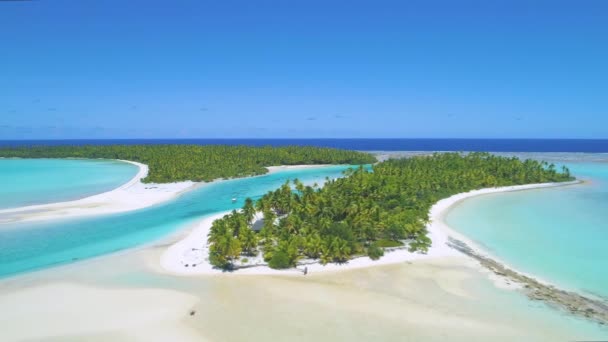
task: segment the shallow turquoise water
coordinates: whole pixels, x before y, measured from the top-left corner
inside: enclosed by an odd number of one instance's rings
[[[593,183],[588,185],[485,196],[466,201],[448,215],[448,222],[454,227],[471,237],[490,251],[517,268],[565,286],[605,295],[608,283],[603,267],[608,259],[608,253],[604,247],[607,241],[608,203],[608,164],[594,163],[577,163],[571,165],[576,175],[593,178]],[[322,182],[325,177],[339,177],[346,166],[332,166],[321,168],[283,171],[268,175],[209,184],[164,204],[134,212],[74,220],[59,220],[45,223],[0,225],[0,278],[24,272],[72,262],[150,243],[186,227],[202,217],[219,212],[241,207],[246,197],[258,198],[266,192],[280,186],[285,180],[297,178],[307,183]],[[606,331],[596,325],[534,302],[515,292],[499,292],[496,303],[500,309],[517,312],[523,307],[531,307],[535,315],[552,318],[558,324],[567,324],[576,330],[588,332],[588,336],[604,336]],[[475,290],[492,292],[490,288],[479,288]],[[233,196],[239,200],[232,204]]]
[[[174,200],[161,205],[127,213],[102,216],[92,218],[73,220],[56,220],[44,223],[31,223],[7,224],[0,226],[0,277],[105,254],[155,241],[207,215],[242,207],[245,197],[257,198],[269,191],[277,188],[287,180],[297,178],[306,184],[324,181],[325,177],[335,178],[341,176],[347,166],[330,166],[297,170],[287,170],[261,176],[211,183],[183,195]],[[231,200],[234,196],[238,199],[235,204]]]
[[[463,202],[450,211],[446,217],[447,223],[456,230],[464,234],[489,252],[516,269],[569,289],[608,298],[608,205],[608,163],[602,162],[591,163],[569,162],[568,165],[578,178],[589,179],[589,184],[488,195],[469,199]]]
[[[77,199],[108,191],[118,187],[133,178],[138,173],[138,167],[132,164],[118,161],[104,160],[33,159],[0,159],[0,209],[55,202]]]

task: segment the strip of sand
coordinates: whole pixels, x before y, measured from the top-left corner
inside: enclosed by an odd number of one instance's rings
[[[0,210],[0,223],[35,221],[83,216],[124,212],[139,209],[157,204],[171,199],[186,191],[194,188],[198,183],[189,181],[163,184],[145,183],[140,181],[147,176],[149,170],[147,165],[131,161],[121,160],[139,167],[138,173],[127,183],[113,190],[92,196],[76,200]]]
[[[3,341],[35,340],[40,341],[257,341],[279,340],[300,341],[445,341],[462,341],[481,340],[504,341],[524,340],[545,341],[585,339],[600,339],[600,334],[584,334],[563,316],[522,303],[516,294],[495,289],[476,269],[463,264],[464,257],[441,258],[341,272],[314,273],[308,276],[217,276],[175,277],[156,273],[143,263],[147,254],[158,255],[158,248],[151,247],[118,255],[113,255],[27,275],[0,282],[0,335]]]
[[[188,181],[169,183],[141,183],[148,174],[148,166],[141,163],[124,160],[119,161],[133,164],[139,167],[138,173],[127,183],[113,190],[77,200],[28,206],[0,210],[0,223],[23,222],[65,218],[125,212],[140,209],[158,204],[172,199],[205,183]],[[269,174],[286,170],[293,170],[328,167],[333,165],[319,164],[321,165],[292,165],[267,167]]]
[[[1,336],[4,341],[52,339],[63,340],[83,340],[83,336],[87,336],[86,341],[97,340],[186,341],[201,341],[200,336],[182,322],[184,316],[198,301],[197,297],[185,293],[164,289],[143,288],[133,289],[123,288],[119,289],[103,288],[71,283],[54,283],[29,288],[6,295],[0,296],[0,307],[11,310],[0,310],[0,325],[2,329]]]

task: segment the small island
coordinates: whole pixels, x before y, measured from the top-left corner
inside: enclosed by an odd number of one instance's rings
[[[168,201],[213,181],[261,175],[280,170],[277,166],[290,167],[312,167],[332,164],[353,165],[376,163],[376,158],[369,153],[329,148],[323,148],[310,146],[262,147],[227,145],[157,145],[110,145],[36,146],[0,147],[0,158],[112,159],[136,165],[140,170],[130,181],[115,189],[87,197],[69,201],[26,206],[6,209],[0,209],[0,222],[7,223],[29,222],[60,218],[70,218],[124,212],[140,209]]]
[[[185,181],[208,182],[220,179],[228,179],[266,174],[269,166],[296,165],[346,164],[355,165],[376,163],[376,158],[368,153],[346,150],[308,146],[263,147],[222,145],[172,145],[96,145],[74,146],[40,146],[0,147],[0,157],[13,158],[68,158],[111,159],[126,160],[145,164],[150,168],[146,178],[141,181],[145,183],[167,183]]]
[[[345,177],[334,180],[326,180],[324,187],[306,186],[296,179],[254,201],[248,198],[240,211],[235,211],[213,222],[208,236],[209,250],[209,263],[226,271],[259,264],[261,258],[270,268],[281,269],[294,267],[303,260],[311,261],[343,263],[352,258],[366,255],[375,260],[382,257],[386,248],[406,248],[412,252],[425,252],[431,244],[426,228],[429,220],[429,209],[438,201],[456,194],[478,189],[529,184],[570,181],[574,179],[566,167],[558,171],[552,163],[501,157],[486,153],[439,153],[428,156],[420,156],[403,159],[391,159],[374,165],[371,170],[361,167],[347,171]]]

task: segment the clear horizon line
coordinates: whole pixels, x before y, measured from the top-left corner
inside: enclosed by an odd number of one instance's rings
[[[274,137],[270,138],[256,137],[243,137],[221,138],[179,138],[163,137],[161,138],[44,138],[22,139],[0,139],[0,141],[59,141],[82,140],[590,140],[588,141],[608,140],[608,138],[524,138],[520,137],[516,138],[498,138],[476,137],[471,138],[453,137],[395,137],[342,137],[338,138],[316,137],[293,137],[289,138],[285,137]]]

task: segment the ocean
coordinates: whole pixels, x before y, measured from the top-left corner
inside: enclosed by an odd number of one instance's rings
[[[608,139],[405,139],[401,138],[389,139],[384,139],[87,139],[65,140],[0,140],[0,146],[65,145],[100,145],[123,144],[131,145],[136,144],[190,144],[205,145],[209,144],[267,146],[305,145],[367,151],[477,151],[500,152],[571,152],[608,153]]]

